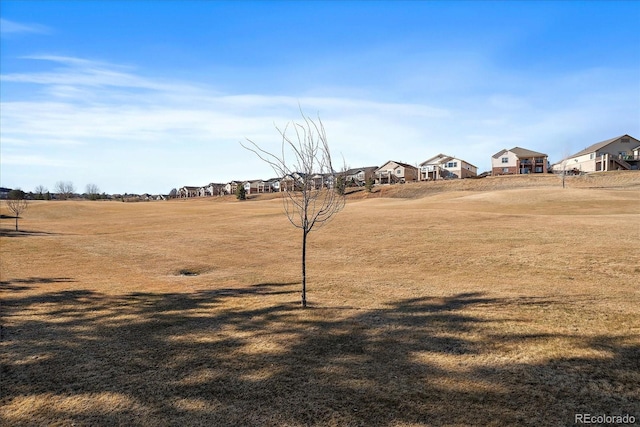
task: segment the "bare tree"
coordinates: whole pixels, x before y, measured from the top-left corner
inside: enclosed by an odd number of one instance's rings
[[[39,199],[41,200],[45,198],[45,195],[48,191],[48,189],[42,185],[37,185],[34,190],[35,198]]]
[[[567,172],[568,159],[569,155],[569,151],[567,147],[563,149],[561,165],[561,170],[562,188],[565,188],[565,183]]]
[[[55,186],[55,190],[54,191],[58,194],[61,199],[67,199],[71,197],[75,192],[75,188],[72,182],[68,181],[58,181]]]
[[[15,230],[19,232],[18,223],[19,217],[22,213],[28,209],[28,201],[23,198],[13,198],[7,200],[7,205],[10,211],[14,212],[16,222],[15,225]]]
[[[307,307],[306,290],[306,250],[308,234],[326,223],[345,206],[344,194],[340,194],[334,190],[337,174],[334,169],[324,127],[318,116],[317,122],[304,115],[301,110],[303,122],[289,122],[284,129],[276,128],[281,138],[281,152],[278,156],[261,148],[254,142],[248,139],[250,146],[240,143],[244,148],[254,153],[263,161],[270,165],[276,174],[284,180],[288,180],[288,184],[281,187],[284,193],[283,200],[286,215],[292,225],[302,230],[302,254],[301,258],[302,278],[302,307]]]
[[[85,192],[90,200],[97,200],[99,197],[100,192],[99,187],[95,184],[87,184]]]

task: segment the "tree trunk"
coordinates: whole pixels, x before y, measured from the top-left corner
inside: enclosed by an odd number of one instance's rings
[[[305,228],[303,228],[302,254],[302,308],[306,308],[307,304],[306,297],[306,245],[308,230]]]
[[[15,230],[18,231],[19,231],[18,226],[18,221],[19,217],[17,213],[16,216],[16,221]]]

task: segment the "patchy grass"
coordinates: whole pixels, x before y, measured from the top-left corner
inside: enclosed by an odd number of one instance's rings
[[[10,220],[3,220],[0,249],[1,334],[0,425],[152,426],[163,425],[384,426],[453,425],[574,425],[574,413],[640,415],[640,335],[638,271],[640,188],[627,176],[602,174],[594,181],[562,190],[557,180],[549,185],[514,186],[515,178],[495,179],[495,188],[452,188],[401,198],[355,195],[333,222],[311,236],[308,263],[310,309],[299,309],[299,235],[282,214],[280,201],[271,197],[245,203],[223,198],[154,203],[68,202],[34,202],[22,222],[26,233],[10,233]],[[462,183],[422,183],[413,186],[456,185]],[[408,185],[382,191],[408,191]],[[472,181],[489,185],[489,179]]]

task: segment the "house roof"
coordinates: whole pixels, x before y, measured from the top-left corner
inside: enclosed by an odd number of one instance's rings
[[[476,166],[462,159],[440,153],[440,154],[429,159],[420,164],[420,166],[422,166],[430,164],[442,164],[448,162],[453,159],[458,160],[476,168],[478,168]],[[433,161],[437,159],[437,163]]]
[[[543,153],[537,152],[519,147],[515,147],[509,150],[504,149],[497,153],[492,156],[492,157],[497,159],[503,154],[508,151],[514,153],[518,158],[529,157],[548,157],[548,155]]]
[[[368,166],[370,167],[366,167],[354,168],[350,169],[344,172],[341,173],[344,173],[346,175],[351,175],[356,174],[361,171],[373,171],[379,168],[377,167],[379,166]]]
[[[394,163],[398,165],[406,168],[410,168],[417,169],[416,167],[408,164],[396,161],[390,160],[386,162],[381,166],[376,169],[377,170],[381,169],[384,166],[390,163]]]
[[[396,163],[401,166],[402,166],[406,168],[408,167],[409,168],[417,169],[416,166],[415,166],[408,164],[400,162],[394,162]]]
[[[595,152],[620,139],[624,137],[634,138],[627,134],[624,134],[607,140],[596,143],[573,155],[568,157],[571,158],[581,156],[585,154]]]
[[[439,160],[437,162],[438,164],[449,159],[453,158],[452,156],[446,155],[442,153],[439,154],[426,160],[419,165],[421,166],[429,164],[437,164],[435,163],[431,163],[435,160]]]

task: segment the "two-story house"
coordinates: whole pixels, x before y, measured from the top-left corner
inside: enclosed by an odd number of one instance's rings
[[[640,165],[640,140],[625,134],[592,145],[566,158],[552,166],[553,172],[559,172],[572,170],[582,172],[591,172],[615,170],[637,170]]]
[[[183,186],[185,187],[181,187],[178,191],[178,196],[179,198],[183,198],[198,197],[199,195],[200,187],[190,186]]]
[[[459,158],[447,155],[441,153],[423,162],[419,166],[419,180],[456,179],[468,178],[477,176],[477,167]]]
[[[339,174],[345,177],[345,183],[348,185],[362,186],[370,179],[375,179],[375,172],[378,168],[376,165],[371,167],[353,168]]]
[[[390,160],[374,171],[375,182],[378,184],[388,184],[409,182],[418,181],[418,168],[405,163],[393,161]]]
[[[506,175],[523,174],[546,173],[548,166],[548,155],[519,147],[515,147],[509,150],[504,149],[493,155],[491,159],[492,169],[492,175]]]
[[[225,184],[211,183],[206,186],[200,188],[198,195],[202,197],[213,196],[220,196],[225,194],[224,188]]]

